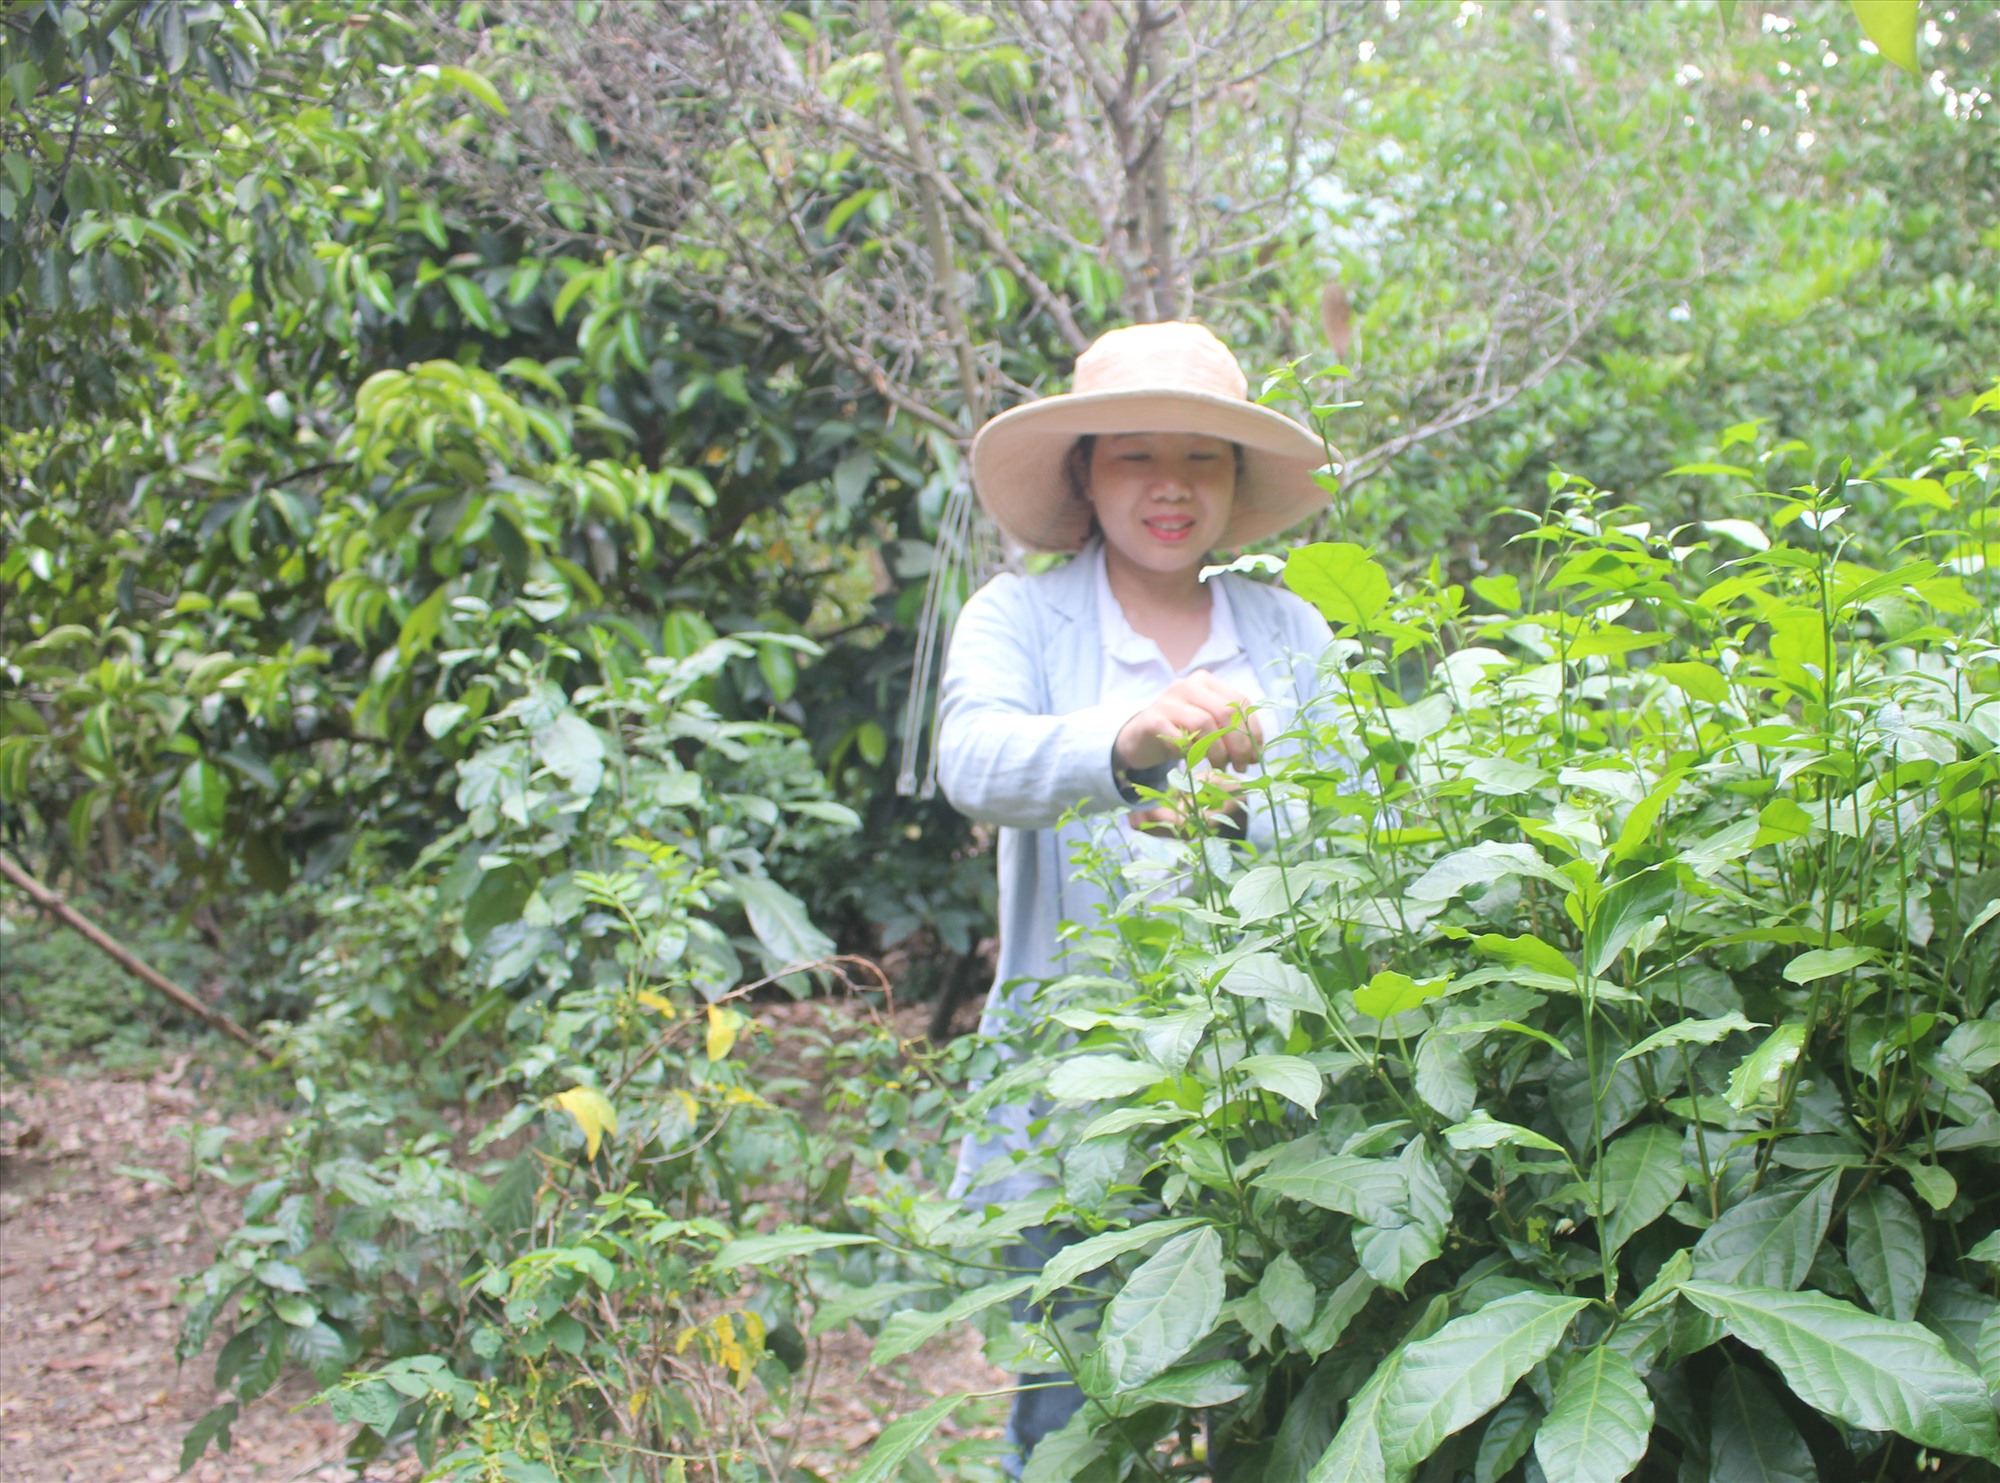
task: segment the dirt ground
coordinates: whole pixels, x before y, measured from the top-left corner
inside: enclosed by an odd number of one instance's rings
[[[200,1269],[236,1214],[236,1196],[225,1190],[187,1188],[187,1144],[174,1132],[220,1119],[204,1105],[186,1057],[145,1074],[78,1074],[0,1085],[8,1116],[0,1116],[0,1483],[91,1483],[175,1478],[182,1438],[190,1425],[223,1398],[209,1385],[213,1354],[179,1370],[172,1355],[181,1312],[174,1302],[179,1276]],[[866,1370],[869,1341],[852,1328],[825,1341],[820,1397],[800,1438],[806,1464],[835,1479],[850,1472],[883,1426],[943,1393],[1003,1385],[1006,1378],[986,1364],[969,1330],[883,1372]],[[306,1402],[313,1392],[309,1379],[298,1377],[244,1409],[228,1456],[211,1453],[186,1476],[198,1483],[411,1483],[422,1471],[412,1457],[380,1459],[358,1475],[343,1461],[347,1432]],[[1000,1402],[971,1404],[938,1433],[936,1450],[967,1438],[996,1436]],[[122,1171],[149,1168],[178,1178],[166,1185]],[[992,1477],[992,1470],[945,1467],[943,1477]],[[248,1133],[248,1120],[234,1115],[231,1126]]]
[[[185,1058],[145,1078],[52,1078],[6,1089],[9,1118],[0,1122],[0,1457],[0,1478],[12,1483],[92,1483],[98,1480],[166,1480],[176,1476],[182,1438],[190,1425],[221,1399],[208,1383],[211,1361],[177,1369],[172,1351],[179,1324],[178,1277],[203,1265],[234,1210],[227,1192],[198,1194],[118,1172],[120,1167],[185,1170],[187,1146],[172,1133],[194,1122],[215,1122],[186,1082]],[[187,1475],[198,1483],[259,1483],[346,1478],[343,1431],[322,1413],[293,1410],[313,1392],[309,1382],[298,1378],[244,1410],[228,1457],[211,1454]],[[370,1483],[406,1483],[417,1471],[408,1463],[371,1469]]]

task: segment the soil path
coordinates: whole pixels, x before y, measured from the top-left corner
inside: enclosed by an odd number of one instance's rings
[[[0,1479],[12,1483],[96,1483],[100,1480],[166,1480],[176,1476],[185,1431],[222,1398],[211,1387],[212,1356],[179,1369],[172,1354],[179,1326],[178,1279],[209,1260],[213,1231],[227,1229],[237,1214],[229,1192],[199,1194],[186,1188],[187,1146],[174,1132],[218,1120],[183,1081],[188,1060],[141,1078],[52,1078],[6,1089],[7,1118],[0,1120],[0,1450]],[[228,1456],[211,1454],[186,1476],[198,1483],[277,1483],[347,1479],[344,1432],[322,1411],[293,1409],[313,1392],[300,1377],[245,1409]],[[371,1468],[366,1479],[403,1483],[418,1471],[408,1462]],[[163,1185],[119,1169],[183,1171],[179,1183]]]
[[[181,1369],[172,1356],[179,1325],[178,1279],[209,1261],[215,1238],[238,1218],[238,1195],[216,1187],[189,1189],[186,1129],[221,1121],[188,1080],[188,1057],[145,1076],[86,1073],[0,1086],[0,1483],[162,1483],[177,1476],[182,1438],[193,1423],[226,1396],[212,1389],[213,1352]],[[803,1461],[833,1479],[849,1474],[883,1426],[941,1394],[1005,1385],[1005,1377],[987,1365],[970,1330],[946,1338],[884,1372],[867,1370],[868,1339],[852,1328],[823,1340],[820,1385],[798,1436]],[[347,1435],[322,1408],[303,1406],[314,1388],[300,1375],[244,1409],[226,1457],[212,1452],[185,1476],[194,1483],[412,1483],[421,1471],[413,1458],[379,1460],[358,1476],[343,1460]],[[938,1432],[933,1449],[998,1433],[1000,1401],[970,1404]],[[997,1469],[946,1465],[945,1477],[997,1479]],[[239,1134],[259,1131],[255,1114],[229,1119]],[[164,1172],[165,1183],[135,1171]]]

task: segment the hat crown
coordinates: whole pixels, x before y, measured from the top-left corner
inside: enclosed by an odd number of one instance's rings
[[[1104,333],[1075,361],[1073,394],[1144,391],[1178,391],[1243,401],[1247,396],[1247,379],[1230,350],[1207,327],[1183,321],[1135,325]]]

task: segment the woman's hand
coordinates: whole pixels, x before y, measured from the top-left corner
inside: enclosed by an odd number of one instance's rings
[[[1245,771],[1257,761],[1261,751],[1261,729],[1250,709],[1252,702],[1240,692],[1215,680],[1207,670],[1200,670],[1175,681],[1123,725],[1113,746],[1113,761],[1118,766],[1132,772],[1182,758],[1194,738],[1211,735],[1204,757],[1211,766]]]

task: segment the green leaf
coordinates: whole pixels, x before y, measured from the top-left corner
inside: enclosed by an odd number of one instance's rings
[[[1542,1416],[1541,1408],[1532,1396],[1515,1393],[1492,1413],[1482,1433],[1478,1450],[1474,1460],[1473,1483],[1500,1483],[1527,1452]]]
[[[1391,588],[1386,571],[1359,546],[1346,543],[1316,543],[1296,549],[1287,558],[1284,574],[1285,586],[1318,608],[1334,627],[1364,625],[1381,613],[1390,600]]]
[[[1425,1139],[1417,1138],[1406,1145],[1396,1160],[1406,1191],[1402,1204],[1381,1219],[1357,1226],[1350,1236],[1358,1261],[1374,1280],[1400,1294],[1417,1271],[1441,1254],[1448,1231],[1453,1206],[1441,1172]]]
[[[1768,1099],[1774,1099],[1785,1071],[1798,1057],[1804,1043],[1804,1025],[1793,1021],[1779,1027],[1745,1057],[1732,1074],[1727,1089],[1728,1102],[1740,1109],[1747,1109]]]
[[[1327,1011],[1324,999],[1308,976],[1273,953],[1253,953],[1232,964],[1220,980],[1220,988],[1242,997],[1262,1000],[1294,1011],[1325,1015]]]
[[[1444,1130],[1444,1137],[1453,1148],[1460,1150],[1489,1149],[1501,1145],[1526,1147],[1566,1156],[1566,1149],[1546,1136],[1519,1125],[1494,1119],[1482,1109],[1477,1109],[1469,1119]]]
[[[1934,1211],[1943,1212],[1954,1202],[1958,1193],[1957,1182],[1954,1176],[1940,1165],[1923,1163],[1911,1156],[1901,1155],[1894,1160],[1909,1176],[1916,1192]]]
[[[1417,981],[1404,974],[1390,970],[1382,970],[1373,975],[1368,983],[1354,992],[1355,1007],[1361,1013],[1383,1021],[1416,1009],[1445,992],[1451,981],[1447,976]]]
[[[1248,1056],[1237,1062],[1233,1069],[1261,1088],[1286,1098],[1316,1118],[1322,1083],[1321,1071],[1312,1062],[1298,1056],[1269,1054]]]
[[[230,1401],[212,1409],[202,1416],[189,1431],[183,1440],[180,1456],[180,1471],[185,1474],[204,1455],[210,1442],[215,1441],[218,1451],[228,1453],[231,1443],[230,1429],[239,1412],[238,1402]]]
[[[1751,1370],[1739,1364],[1726,1364],[1714,1387],[1710,1402],[1710,1483],[1819,1483],[1819,1472],[1810,1451],[1771,1392]]]
[[[1714,1044],[1732,1033],[1748,1031],[1763,1027],[1734,1011],[1718,1018],[1683,1020],[1650,1034],[1624,1052],[1617,1060],[1621,1064],[1662,1048],[1682,1044]]]
[[[1158,1066],[1115,1055],[1083,1055],[1064,1061],[1047,1079],[1048,1094],[1060,1101],[1092,1101],[1127,1096],[1156,1086],[1167,1075]]]
[[[770,967],[775,970],[819,962],[833,956],[836,944],[813,924],[803,904],[790,891],[766,877],[743,875],[732,877],[730,885],[744,908],[752,930],[765,950]]]
[[[987,1285],[964,1294],[944,1308],[936,1311],[906,1310],[893,1314],[882,1326],[870,1356],[869,1366],[878,1366],[920,1348],[941,1332],[955,1328],[985,1310],[1020,1296],[1034,1284],[1035,1278],[1030,1275]]]
[[[882,1431],[859,1468],[850,1475],[848,1483],[890,1483],[901,1476],[903,1466],[958,1407],[971,1397],[965,1393],[942,1398],[891,1424]]]
[[[1653,1399],[1629,1357],[1601,1345],[1572,1360],[1564,1370],[1546,1418],[1534,1437],[1534,1453],[1548,1483],[1614,1483],[1626,1477],[1644,1457],[1654,1417]]]
[[[570,791],[585,799],[594,795],[604,775],[606,751],[602,734],[591,724],[572,712],[565,711],[534,735],[532,745],[534,757],[559,778]]]
[[[1433,1028],[1419,1045],[1414,1065],[1414,1086],[1426,1104],[1446,1117],[1461,1119],[1471,1114],[1477,1101],[1478,1087],[1476,1071],[1459,1038]]]
[[[1472,939],[1473,947],[1483,954],[1574,982],[1579,978],[1576,968],[1558,949],[1532,935],[1526,934],[1516,937],[1499,934],[1479,934]]]
[[[1926,1260],[1922,1228],[1915,1210],[1900,1192],[1879,1182],[1866,1190],[1848,1207],[1846,1261],[1871,1308],[1879,1315],[1900,1321],[1913,1320],[1926,1281]]]
[[[1446,1324],[1436,1335],[1406,1347],[1395,1379],[1383,1393],[1379,1424],[1386,1443],[1385,1458],[1393,1469],[1411,1470],[1428,1458],[1447,1437],[1496,1407],[1521,1377],[1548,1355],[1563,1338],[1576,1314],[1589,1305],[1587,1300],[1531,1292],[1508,1295]]]
[[[1390,1221],[1407,1199],[1407,1178],[1396,1161],[1332,1154],[1292,1168],[1275,1163],[1253,1179],[1255,1185],[1276,1195],[1355,1216],[1373,1224]]]
[[[1222,1359],[1171,1370],[1104,1403],[1110,1415],[1128,1415],[1150,1405],[1167,1405],[1191,1409],[1202,1409],[1226,1404],[1242,1397],[1250,1389],[1250,1378],[1241,1365],[1234,1360]]]
[[[1446,902],[1473,885],[1484,886],[1506,877],[1525,876],[1549,882],[1565,895],[1572,889],[1572,882],[1550,865],[1532,846],[1521,843],[1498,843],[1489,841],[1453,852],[1433,863],[1406,891],[1409,899],[1427,902]]]
[[[1885,58],[1912,75],[1921,72],[1916,47],[1919,13],[1918,0],[1849,0],[1850,6],[1867,38]]]
[[[1471,585],[1474,593],[1496,608],[1506,612],[1519,612],[1523,601],[1518,579],[1511,575],[1493,575],[1473,578]]]
[[[1389,1446],[1383,1435],[1382,1401],[1399,1374],[1403,1350],[1391,1352],[1350,1403],[1340,1429],[1308,1475],[1308,1483],[1390,1483]],[[1399,1466],[1394,1474],[1399,1480],[1407,1475]]]
[[[203,758],[196,758],[182,771],[178,790],[181,816],[190,833],[204,849],[213,849],[218,844],[226,822],[229,788],[227,776],[221,769]]]
[[[1894,1431],[1925,1446],[2000,1462],[2000,1433],[1983,1381],[1951,1356],[1942,1339],[1920,1325],[1875,1317],[1845,1302],[1818,1293],[1689,1282],[1679,1290],[1687,1301],[1719,1320],[1736,1338],[1765,1355],[1800,1399],[1848,1425],[1872,1431]]]
[[[1712,704],[1725,704],[1731,698],[1727,680],[1714,666],[1699,661],[1679,661],[1654,664],[1648,671],[1658,675],[1694,699]]]
[[[877,1237],[856,1233],[839,1233],[801,1228],[730,1240],[712,1258],[711,1266],[717,1270],[767,1266],[777,1262],[837,1247],[879,1244]]]
[[[1032,1297],[1038,1302],[1085,1274],[1097,1270],[1123,1255],[1152,1245],[1204,1223],[1197,1218],[1180,1218],[1172,1220],[1156,1221],[1120,1230],[1109,1231],[1063,1248],[1048,1260],[1033,1288]]]
[[[1615,1254],[1635,1234],[1665,1213],[1687,1184],[1681,1156],[1681,1134],[1661,1124],[1648,1124],[1627,1131],[1604,1151],[1602,1162],[1590,1183],[1603,1194],[1599,1236],[1605,1252]]]
[[[508,110],[496,88],[486,77],[463,67],[446,65],[436,69],[439,78],[504,117]]]
[[[1838,1186],[1837,1172],[1802,1187],[1769,1187],[1731,1207],[1701,1235],[1693,1250],[1696,1280],[1778,1290],[1792,1290],[1803,1284],[1826,1233]]]
[[[1845,973],[1880,956],[1874,949],[1851,947],[1811,950],[1787,962],[1782,975],[1789,982],[1802,985],[1819,979]]]
[[[807,1337],[817,1338],[844,1328],[849,1322],[893,1302],[899,1302],[908,1297],[939,1290],[936,1284],[922,1281],[905,1281],[886,1283],[871,1283],[826,1299],[814,1308]]]
[[[1135,1271],[1106,1308],[1098,1354],[1114,1391],[1132,1390],[1172,1366],[1213,1329],[1223,1304],[1224,1290],[1221,1238],[1214,1229],[1206,1226],[1175,1237]]]
[[[1995,1307],[1982,1322],[1977,1338],[1975,1350],[1979,1371],[1990,1392],[2000,1399],[2000,1307]]]

